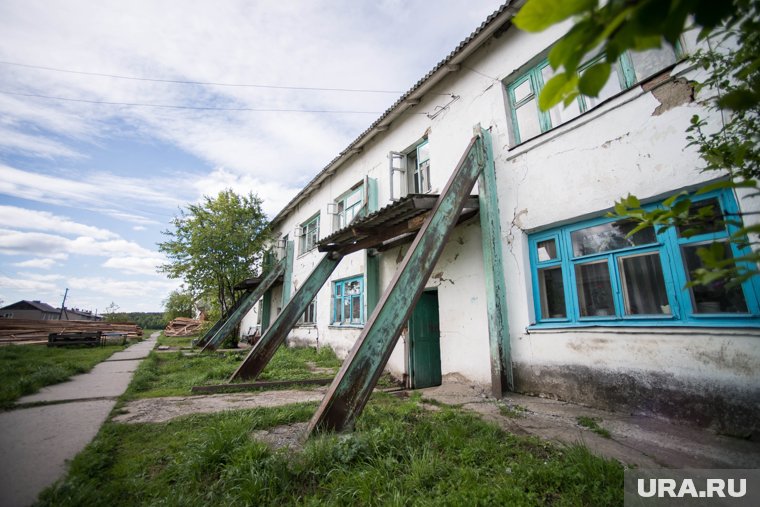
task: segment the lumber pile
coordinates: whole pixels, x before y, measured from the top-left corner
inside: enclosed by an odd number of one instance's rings
[[[0,344],[13,343],[47,343],[49,335],[53,333],[93,333],[99,331],[104,334],[125,334],[128,339],[136,339],[142,336],[142,330],[138,325],[128,322],[111,322],[80,320],[40,320],[18,319],[0,319]]]
[[[182,317],[178,317],[169,322],[164,331],[164,335],[168,337],[184,337],[200,333],[203,321]]]

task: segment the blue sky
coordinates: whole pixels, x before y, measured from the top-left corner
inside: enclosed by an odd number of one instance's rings
[[[0,173],[0,299],[6,305],[22,299],[37,299],[57,306],[68,287],[67,305],[100,312],[113,302],[123,311],[162,311],[161,301],[180,283],[155,272],[164,260],[155,246],[179,208],[225,188],[256,193],[263,199],[265,211],[273,217],[302,187],[416,81],[426,73],[501,4],[497,1],[442,0],[438,2],[389,0],[370,2],[332,1],[65,1],[3,0],[0,4]],[[199,108],[327,110],[335,113],[228,111]],[[392,93],[267,88],[261,86],[374,90]],[[255,85],[231,86],[160,82],[156,80]],[[97,102],[182,106],[178,108],[101,104]]]

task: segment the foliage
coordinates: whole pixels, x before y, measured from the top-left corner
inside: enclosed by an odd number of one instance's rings
[[[723,122],[718,132],[710,132],[706,120],[695,114],[687,131],[688,146],[695,146],[704,162],[703,170],[729,174],[727,179],[700,189],[697,195],[721,188],[748,188],[757,197],[760,172],[760,6],[759,0],[735,0],[723,2],[708,0],[612,0],[599,7],[597,0],[529,0],[515,18],[515,24],[523,30],[540,31],[558,22],[574,17],[574,25],[550,51],[548,59],[554,70],[562,68],[545,86],[539,98],[539,106],[545,110],[563,101],[566,106],[580,94],[596,97],[609,77],[609,68],[625,50],[639,51],[660,47],[664,43],[674,47],[690,21],[700,29],[699,40],[709,40],[708,49],[701,49],[690,57],[691,62],[705,70],[707,78],[696,86],[697,90],[707,92],[704,105],[721,115]],[[757,264],[760,254],[746,240],[760,232],[760,225],[744,226],[740,216],[723,217],[723,225],[732,225],[730,242],[747,252],[737,257],[730,256],[722,243],[715,242],[697,251],[703,266],[691,274],[691,285],[712,283],[721,280],[735,286],[758,274]],[[659,209],[645,209],[634,195],[616,201],[614,217],[634,217],[641,223],[630,235],[645,227],[655,227],[660,231],[672,226],[685,226],[687,236],[700,233],[700,225],[716,215],[716,210],[693,206],[691,196],[684,193],[671,197]],[[602,59],[579,76],[578,66],[592,53],[601,53]]]
[[[176,318],[177,317],[183,317],[192,318],[194,314],[194,301],[192,293],[186,290],[179,289],[171,292],[167,298],[163,301],[164,309],[164,318],[167,323]]]
[[[549,505],[621,505],[623,500],[623,470],[621,464],[594,456],[582,446],[562,447],[534,438],[512,435],[462,409],[444,406],[436,411],[426,411],[419,396],[404,400],[376,393],[358,421],[355,433],[318,436],[309,440],[301,451],[275,451],[251,436],[254,431],[309,421],[316,405],[298,404],[283,407],[192,415],[161,424],[124,424],[106,423],[94,441],[72,462],[68,476],[40,496],[40,505],[205,505]]]
[[[5,409],[11,407],[18,398],[35,392],[45,386],[62,382],[68,379],[73,375],[86,372],[115,352],[124,348],[120,346],[91,347],[79,348],[48,347],[33,345],[0,346],[0,408]]]
[[[253,275],[256,268],[260,265],[263,249],[270,235],[267,219],[261,208],[261,199],[251,193],[241,196],[229,189],[220,192],[215,198],[205,196],[200,204],[190,204],[172,220],[173,229],[162,232],[169,239],[158,244],[159,250],[166,254],[169,261],[158,269],[170,277],[183,279],[195,299],[213,298],[222,313],[227,312],[236,302],[239,296],[233,289],[235,284]]]

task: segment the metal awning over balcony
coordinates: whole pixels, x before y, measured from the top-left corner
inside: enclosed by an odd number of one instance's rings
[[[364,249],[374,249],[378,251],[383,251],[407,242],[411,242],[428,217],[439,198],[439,194],[410,194],[405,197],[367,216],[355,219],[352,223],[318,242],[318,250],[322,252],[335,252],[343,256]],[[467,200],[457,223],[460,223],[473,217],[478,213],[479,205],[478,196],[470,196]]]
[[[240,282],[232,288],[237,291],[246,290],[250,291],[254,290],[261,284],[265,277],[265,274],[260,276],[254,277],[246,279]],[[273,281],[273,284],[282,284],[285,277],[281,274]]]

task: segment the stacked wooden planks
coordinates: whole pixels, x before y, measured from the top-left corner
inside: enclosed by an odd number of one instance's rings
[[[168,324],[164,331],[164,335],[170,337],[184,337],[200,333],[201,327],[204,323],[203,321],[182,317],[177,317]]]
[[[142,337],[142,330],[137,324],[126,322],[111,322],[80,320],[39,320],[17,319],[0,319],[0,344],[17,343],[35,343],[42,344],[47,343],[49,334],[57,333],[95,332],[100,331],[104,334],[109,333],[121,333],[126,334],[127,338],[133,339]]]

